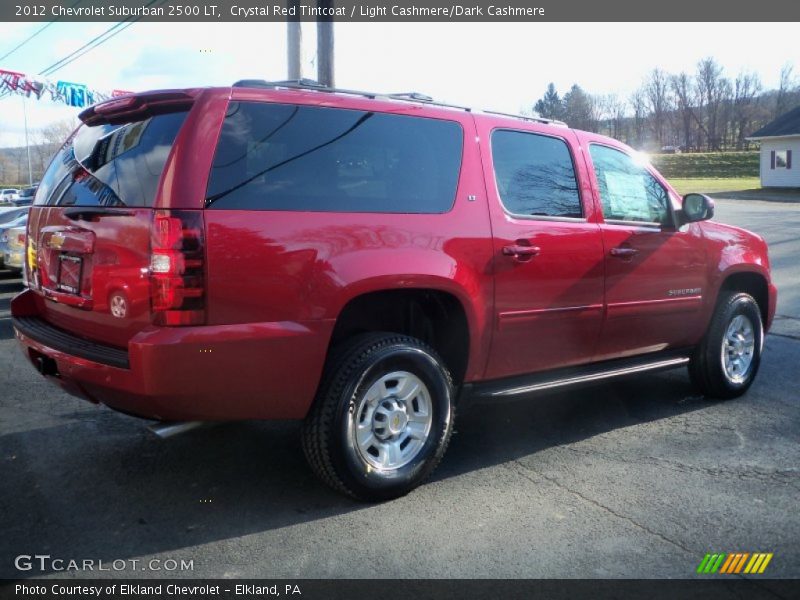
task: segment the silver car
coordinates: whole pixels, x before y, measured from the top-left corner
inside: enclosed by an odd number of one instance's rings
[[[0,243],[3,249],[3,258],[4,266],[8,269],[22,271],[25,262],[26,234],[26,226],[17,226],[5,230],[4,234],[0,238]]]
[[[8,249],[7,232],[13,229],[21,228],[24,235],[26,228],[29,210],[29,206],[24,208],[20,208],[0,214],[0,268],[7,265],[5,257],[6,251]]]

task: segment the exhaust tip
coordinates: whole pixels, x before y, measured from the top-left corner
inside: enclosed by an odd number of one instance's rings
[[[161,439],[169,438],[206,425],[206,423],[202,421],[168,422],[158,421],[148,425],[147,429]]]

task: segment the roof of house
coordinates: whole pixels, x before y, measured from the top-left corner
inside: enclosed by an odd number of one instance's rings
[[[760,138],[782,136],[800,135],[800,106],[799,106],[780,116],[763,127],[750,135],[749,138]]]

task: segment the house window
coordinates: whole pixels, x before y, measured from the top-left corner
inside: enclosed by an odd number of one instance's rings
[[[792,150],[781,150],[779,151],[772,151],[771,156],[771,169],[792,169]]]

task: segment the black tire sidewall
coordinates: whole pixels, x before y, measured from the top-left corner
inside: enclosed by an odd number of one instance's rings
[[[452,388],[449,378],[437,359],[423,349],[404,344],[397,344],[382,349],[367,358],[344,388],[336,414],[333,432],[339,438],[332,448],[331,457],[334,468],[347,487],[363,489],[375,497],[393,497],[415,487],[427,477],[440,459],[449,429],[452,425]],[[424,446],[410,463],[398,469],[386,472],[368,468],[359,455],[351,435],[351,411],[355,411],[361,397],[381,376],[394,371],[408,371],[420,378],[427,387],[431,397],[433,419],[430,434]]]
[[[745,294],[739,294],[726,304],[720,319],[716,324],[707,352],[708,363],[712,370],[711,374],[729,393],[737,395],[747,390],[753,382],[759,368],[763,343],[763,326],[759,308],[753,298]],[[739,315],[743,315],[749,319],[754,329],[754,352],[748,375],[742,382],[734,382],[729,379],[725,371],[722,347],[727,330],[732,320]]]

